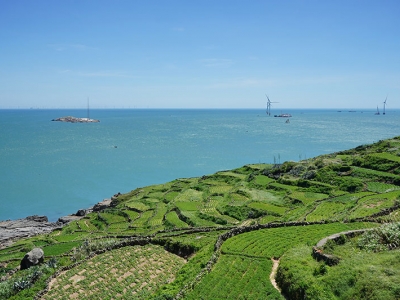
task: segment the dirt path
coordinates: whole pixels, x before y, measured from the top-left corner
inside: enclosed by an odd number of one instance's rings
[[[279,265],[280,259],[276,260],[273,258],[271,258],[271,259],[273,263],[272,270],[270,275],[270,279],[271,283],[274,287],[275,289],[279,291],[279,292],[282,296],[284,299],[289,300],[284,294],[282,294],[281,290],[277,284],[275,279],[277,270]]]
[[[272,272],[271,270],[270,278],[271,284],[275,287],[273,288],[277,289],[280,293],[281,291],[276,282],[275,278],[276,274],[279,264],[279,260],[274,260],[276,259],[272,258],[271,259],[273,263]]]

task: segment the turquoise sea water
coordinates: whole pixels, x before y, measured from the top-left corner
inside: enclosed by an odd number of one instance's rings
[[[177,178],[195,177],[213,173],[217,171],[235,168],[251,163],[295,161],[341,150],[395,136],[400,135],[400,111],[388,111],[386,115],[374,116],[374,111],[340,112],[336,110],[288,110],[293,116],[288,124],[284,118],[267,117],[264,110],[133,110],[92,110],[90,118],[100,119],[101,123],[79,124],[51,122],[51,119],[69,115],[86,118],[86,110],[0,110],[0,220],[21,218],[32,214],[47,215],[52,222],[60,217],[90,206],[118,192],[124,193],[139,187],[167,182]]]

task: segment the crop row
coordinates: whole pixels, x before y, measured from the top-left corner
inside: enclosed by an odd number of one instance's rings
[[[371,169],[358,167],[354,167],[354,171],[353,174],[367,181],[394,181],[398,182],[400,180],[400,176],[391,173],[380,171],[373,170]]]
[[[271,260],[267,259],[257,259],[234,255],[221,255],[218,261],[215,265],[211,273],[205,276],[201,282],[196,286],[192,292],[185,296],[185,299],[280,299],[280,295],[274,288],[269,280],[269,276],[272,266]]]
[[[197,216],[197,211],[181,211],[181,214],[188,219],[196,226],[202,227],[207,226],[216,226],[216,224],[214,222],[203,219]]]
[[[399,190],[400,188],[400,187],[396,185],[383,183],[379,182],[367,182],[367,186],[368,190],[374,192],[378,193],[382,193],[394,190]]]
[[[286,212],[288,208],[286,207],[273,205],[273,204],[262,202],[252,202],[247,206],[254,208],[270,212],[280,215],[282,215]]]
[[[154,215],[153,216],[148,222],[149,225],[153,227],[161,226],[163,222],[164,216],[167,212],[167,208],[164,203],[160,202],[159,204],[158,202],[157,208]]]
[[[311,246],[315,244],[321,239],[334,233],[355,229],[366,228],[374,225],[363,223],[331,223],[331,224],[290,227],[273,228],[254,231],[235,236],[229,239],[222,245],[222,253],[245,255],[253,257],[269,258],[276,257],[280,257],[287,249],[292,248],[298,245],[305,244]]]
[[[326,201],[319,204],[314,211],[307,215],[306,220],[310,222],[326,220],[328,219],[343,220],[348,214],[349,210],[353,208],[356,204],[355,201],[347,203],[331,201]]]
[[[304,204],[307,205],[318,200],[320,200],[328,198],[328,195],[320,193],[307,192],[299,191],[294,191],[288,195],[290,196],[288,197],[299,200]]]
[[[50,287],[49,291],[42,299],[64,299],[65,295],[70,295],[70,297],[90,299],[109,298],[118,296],[123,298],[142,297],[152,294],[161,285],[174,280],[174,274],[185,264],[183,259],[168,252],[159,246],[150,245],[146,246],[125,247],[120,249],[111,251],[98,255],[74,268],[63,273],[54,279]]]
[[[359,199],[358,204],[353,211],[352,210],[348,218],[357,218],[366,217],[379,212],[385,209],[392,207],[400,196],[400,190],[395,190],[397,191],[392,191],[385,193],[367,196]]]
[[[188,224],[179,219],[179,218],[176,212],[174,211],[172,211],[170,212],[165,215],[166,222],[167,221],[173,226],[177,228],[184,228],[188,227]]]

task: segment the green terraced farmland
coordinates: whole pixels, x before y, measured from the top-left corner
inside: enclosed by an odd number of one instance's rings
[[[364,228],[367,228],[375,225],[367,223],[350,223],[346,224],[340,223],[333,223],[331,224],[323,224],[295,227],[286,227],[266,229],[254,231],[236,236],[226,241],[222,247],[222,252],[226,254],[239,255],[243,255],[251,257],[265,258],[269,259],[274,257],[279,258],[289,249],[299,245],[307,245],[311,246],[316,244],[321,239],[332,234],[348,230]]]
[[[126,299],[138,298],[143,299],[156,291],[162,284],[173,280],[178,270],[184,265],[185,261],[181,258],[172,254],[157,246],[137,246],[133,247],[127,247],[102,254],[97,256],[62,274],[51,281],[49,291],[42,299],[64,299],[67,294],[69,298],[104,299],[115,297]]]
[[[210,274],[208,274],[194,290],[185,297],[185,299],[263,299],[285,299],[274,288],[269,280],[269,276],[272,266],[271,260],[265,259],[258,259],[241,256],[231,255],[222,255]]]
[[[270,183],[275,182],[275,180],[263,175],[258,175],[257,177],[256,175],[255,182],[257,185],[266,186]]]
[[[145,211],[149,209],[150,207],[147,205],[141,202],[139,202],[135,200],[136,201],[132,201],[125,203],[125,206],[131,209],[133,209],[139,211]]]
[[[325,194],[308,192],[293,191],[289,196],[293,199],[296,199],[300,201],[304,204],[307,205],[312,203],[318,200],[320,200],[328,198],[329,196]]]
[[[125,194],[114,195],[110,208],[89,214],[50,233],[22,239],[0,250],[0,276],[4,279],[0,284],[0,299],[130,299],[284,299],[270,280],[272,265],[271,258],[281,258],[282,266],[278,267],[277,279],[282,289],[290,286],[291,299],[325,299],[319,291],[330,285],[326,282],[338,269],[314,260],[311,255],[312,248],[319,240],[332,234],[354,229],[364,229],[378,226],[379,222],[394,223],[400,221],[400,172],[398,168],[400,148],[400,137],[298,162],[249,165],[196,178],[182,178],[163,184],[139,188]],[[346,267],[351,274],[363,274],[363,278],[358,277],[354,284],[370,280],[384,296],[384,289],[369,276],[379,269],[382,276],[398,276],[390,263],[382,261],[386,270],[362,260],[355,251],[353,261],[347,256]],[[21,271],[16,270],[23,256],[34,247],[41,247],[45,253],[45,262],[39,267]],[[333,299],[350,299],[336,285]],[[385,288],[400,297],[396,279]],[[310,272],[301,277],[304,281],[288,276],[308,268]],[[368,259],[384,257],[398,260],[398,256],[363,254]],[[359,246],[352,244],[340,249],[349,252]],[[392,252],[398,251],[398,244],[391,242]],[[364,263],[369,271],[357,273]],[[335,250],[335,246],[330,243],[330,247],[319,251]],[[351,282],[352,278],[345,278],[342,282]],[[66,268],[56,276],[59,268]],[[46,281],[54,274],[50,284]],[[309,225],[305,222],[321,222]]]
[[[372,192],[381,193],[389,192],[390,191],[395,190],[399,190],[400,188],[400,186],[378,182],[368,182],[367,185],[368,190]]]
[[[176,197],[176,201],[201,201],[203,198],[203,193],[196,190],[190,189],[188,189],[184,191]]]
[[[252,207],[261,210],[263,210],[274,213],[279,215],[283,215],[288,209],[287,207],[279,206],[274,205],[272,204],[261,202],[253,202],[248,205],[250,207]]]
[[[179,219],[179,218],[176,212],[175,211],[171,211],[165,215],[165,219],[174,227],[179,228],[184,228],[188,227],[188,224]]]
[[[347,203],[331,201],[327,201],[321,203],[316,207],[314,211],[307,215],[306,220],[310,222],[322,221],[327,219],[332,218],[336,220],[341,220],[345,219],[348,215],[350,210],[356,205],[355,201]]]

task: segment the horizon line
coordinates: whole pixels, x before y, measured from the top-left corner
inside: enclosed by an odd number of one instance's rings
[[[250,108],[230,107],[232,108],[220,107],[217,108],[213,107],[195,107],[191,108],[179,107],[91,107],[90,110],[266,110],[266,108]],[[373,108],[367,108],[357,107],[359,108],[351,107],[345,108],[341,107],[337,108],[333,107],[289,107],[287,108],[273,109],[278,111],[294,109],[295,110],[336,110],[339,112],[350,112],[366,110],[369,111],[377,111]],[[0,107],[0,110],[87,110],[87,107]],[[400,109],[400,107],[391,107],[390,111]]]

